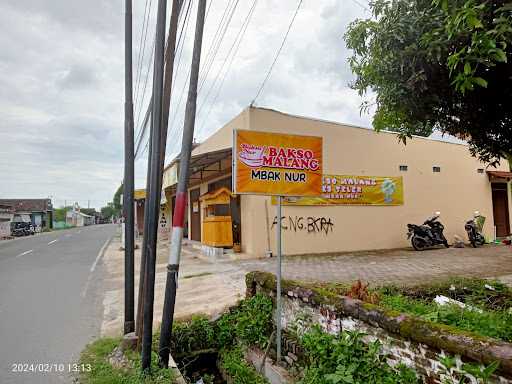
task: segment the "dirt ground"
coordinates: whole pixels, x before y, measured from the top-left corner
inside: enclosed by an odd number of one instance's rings
[[[219,314],[242,298],[245,292],[244,270],[229,263],[219,263],[211,262],[199,257],[199,252],[189,245],[185,244],[182,251],[175,315],[175,319],[185,319],[190,317],[194,314],[201,313],[211,316]],[[101,331],[102,335],[118,335],[122,328],[124,312],[124,252],[121,248],[120,238],[116,238],[111,243],[105,253],[103,259],[106,273],[105,278],[104,316]],[[161,322],[166,276],[166,268],[169,249],[167,243],[161,242],[158,247],[157,254],[157,264],[155,280],[154,321],[155,328]],[[137,307],[137,298],[140,264],[140,248],[135,253],[135,307]]]
[[[418,252],[411,250],[372,251],[330,256],[288,257],[283,258],[283,278],[307,281],[332,281],[349,283],[359,279],[370,283],[375,286],[389,283],[402,284],[415,284],[438,280],[453,276],[498,278],[512,286],[512,247],[500,245],[489,245],[479,248],[441,248]],[[219,260],[208,259],[190,243],[185,242],[182,254],[176,306],[176,318],[187,318],[196,313],[203,313],[209,316],[214,316],[233,305],[245,295],[245,273],[255,270],[274,272],[276,268],[276,258],[245,260],[233,260],[228,255]],[[119,237],[110,244],[103,259],[106,269],[105,284],[104,315],[101,334],[108,335],[120,334],[123,322],[124,257]],[[167,241],[161,241],[158,248],[155,293],[155,307],[154,323],[156,327],[161,320],[166,273],[166,265],[169,249]],[[138,273],[140,261],[140,250],[136,250],[136,293],[138,288]]]

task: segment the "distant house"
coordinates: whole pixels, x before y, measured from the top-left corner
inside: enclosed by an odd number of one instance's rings
[[[11,221],[16,222],[31,222],[34,227],[41,229],[48,229],[52,228],[53,218],[53,209],[51,199],[0,199],[0,206],[9,206],[13,215]]]
[[[10,224],[12,221],[14,217],[14,210],[12,206],[4,204],[0,204],[0,239],[8,237],[11,235]]]
[[[88,215],[79,211],[80,210],[70,210],[66,212],[66,224],[69,225],[79,227],[91,225],[94,225],[96,222],[96,218],[92,215]]]

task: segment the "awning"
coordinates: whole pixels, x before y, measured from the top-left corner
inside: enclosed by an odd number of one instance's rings
[[[232,148],[220,150],[205,153],[197,155],[191,157],[190,164],[189,168],[192,175],[193,174],[198,172],[205,171],[209,167],[228,157],[232,155]]]
[[[487,174],[490,180],[492,181],[499,180],[508,181],[512,180],[512,172],[502,171],[487,171]]]
[[[193,186],[220,176],[231,171],[231,162],[232,148],[227,148],[225,149],[203,153],[191,157],[189,167],[189,187]],[[177,177],[179,165],[179,156],[163,171],[171,174],[175,174],[175,178],[168,177],[171,181],[167,180],[163,189],[167,189],[173,196],[177,183]],[[165,174],[164,175],[164,179],[166,179]]]

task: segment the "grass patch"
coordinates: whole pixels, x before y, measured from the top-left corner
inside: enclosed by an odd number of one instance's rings
[[[174,357],[178,358],[207,353],[212,354],[222,351],[226,372],[235,376],[234,384],[265,383],[256,371],[252,370],[249,364],[245,362],[239,344],[265,346],[272,329],[272,301],[269,297],[262,295],[257,295],[241,302],[239,306],[222,315],[217,321],[212,322],[203,316],[194,316],[190,321],[174,323],[171,344],[171,348]],[[88,345],[81,354],[80,363],[87,367],[91,367],[80,374],[78,382],[82,384],[148,384],[173,383],[173,373],[170,369],[158,369],[158,356],[159,332],[153,335],[152,356],[152,371],[150,375],[141,375],[140,357],[139,353],[134,351],[124,352],[128,362],[123,368],[114,368],[109,361],[109,357],[120,342],[120,338],[102,338]],[[212,375],[201,372],[201,377],[209,383],[212,379]],[[190,372],[195,374],[199,372]]]
[[[432,322],[453,326],[459,329],[471,332],[481,336],[491,337],[505,341],[512,342],[512,293],[510,289],[500,282],[477,279],[451,279],[444,282],[428,285],[409,288],[385,287],[379,290],[380,304],[386,308],[415,315]],[[455,305],[438,306],[433,300],[437,295],[443,295],[480,309],[482,312],[463,309]]]
[[[451,298],[483,309],[494,310],[504,310],[512,307],[512,290],[500,281],[471,278],[451,278],[447,280],[426,285],[419,285],[411,287],[386,286],[379,291],[385,294],[400,294],[412,298],[433,300],[438,295],[444,295]],[[494,288],[494,290],[490,289],[487,286]]]
[[[382,344],[378,341],[367,343],[363,342],[363,333],[345,331],[337,335],[328,334],[322,331],[319,326],[315,326],[301,337],[301,343],[304,348],[307,362],[300,384],[335,384],[339,383],[392,384],[419,384],[420,381],[415,371],[402,365],[393,368],[387,364],[385,355],[381,353]]]
[[[233,384],[266,384],[269,382],[258,373],[254,367],[245,361],[243,354],[242,348],[241,346],[237,346],[229,350],[222,351],[220,355],[220,366],[231,378]]]
[[[80,374],[77,381],[81,384],[154,384],[173,383],[174,374],[171,370],[158,368],[156,352],[152,352],[152,372],[148,375],[142,375],[140,367],[140,355],[134,351],[128,351],[125,355],[129,363],[126,368],[114,368],[108,360],[109,356],[112,352],[120,343],[120,338],[101,338],[90,344],[82,351],[79,363],[85,368]]]

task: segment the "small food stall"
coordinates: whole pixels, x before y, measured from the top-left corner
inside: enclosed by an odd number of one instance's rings
[[[233,247],[233,232],[231,212],[231,198],[234,196],[230,190],[224,186],[214,191],[205,194],[200,197],[203,209],[202,232],[203,233],[202,240],[203,244],[216,247]]]

